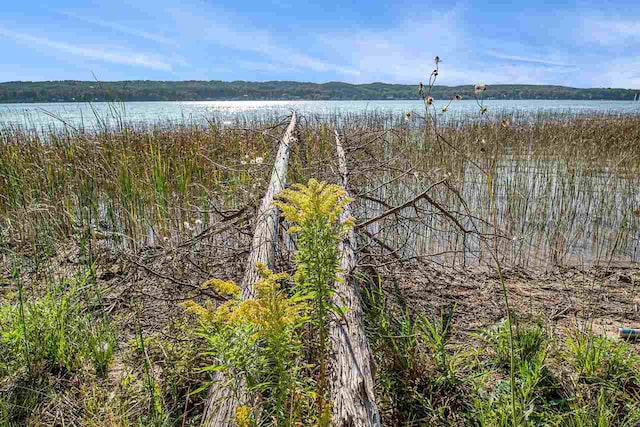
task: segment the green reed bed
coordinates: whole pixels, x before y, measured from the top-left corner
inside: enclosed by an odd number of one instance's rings
[[[476,235],[495,233],[485,222],[489,216],[486,171],[495,175],[497,212],[503,252],[509,262],[520,265],[605,262],[610,259],[638,260],[638,181],[640,125],[638,117],[609,115],[583,116],[561,115],[519,116],[516,112],[493,119],[465,118],[438,126],[441,136],[425,143],[420,118],[405,119],[377,111],[363,115],[303,117],[300,138],[290,170],[293,182],[314,177],[335,180],[333,128],[337,126],[352,151],[353,187],[385,204],[363,198],[359,215],[368,218],[411,198],[437,180],[447,178],[447,183],[433,188],[432,197],[453,212],[467,229],[478,228],[476,233],[464,233],[446,217],[423,202],[418,209],[419,217],[385,233],[391,244],[404,244],[415,257],[444,252],[479,258],[481,249]],[[165,124],[147,128],[119,126],[116,131],[105,128],[96,133],[78,132],[68,128],[52,129],[46,135],[17,128],[3,129],[0,145],[0,211],[3,215],[3,231],[17,241],[31,241],[37,233],[55,236],[70,236],[87,227],[133,246],[150,244],[190,228],[205,226],[220,218],[216,211],[234,211],[259,197],[280,129],[274,124],[239,121],[227,125],[212,119],[209,126]]]
[[[200,127],[151,128],[146,130],[123,130],[93,134],[57,132],[43,137],[35,134],[21,133],[4,134],[0,147],[0,211],[7,231],[15,241],[27,241],[44,232],[54,238],[64,238],[86,228],[112,236],[134,246],[156,241],[194,227],[196,223],[207,225],[222,213],[243,207],[259,196],[271,160],[272,146],[279,133],[278,126],[269,131]]]

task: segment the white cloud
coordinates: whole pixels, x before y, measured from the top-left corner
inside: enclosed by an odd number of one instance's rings
[[[592,85],[597,86],[619,88],[625,88],[640,89],[640,60],[633,58],[628,59],[622,58],[604,63],[601,67],[597,67],[585,75],[584,78],[589,80]]]
[[[581,17],[574,36],[576,41],[596,44],[605,47],[622,47],[637,44],[640,40],[640,18],[629,18],[597,16]]]
[[[464,34],[460,27],[459,10],[453,10],[424,19],[408,19],[397,28],[384,31],[360,30],[320,35],[320,42],[351,68],[360,70],[359,81],[388,80],[399,82],[416,82],[427,77],[434,68],[433,58],[437,55],[444,59],[442,67],[451,72],[446,79],[450,81],[452,74],[462,77],[454,66],[462,50]]]
[[[575,66],[567,62],[557,61],[553,59],[546,58],[533,56],[517,55],[506,54],[495,50],[487,50],[486,53],[491,56],[495,58],[509,61],[522,62],[527,63],[544,65],[554,67],[560,67],[575,68]]]
[[[426,82],[434,67],[434,58],[437,54],[442,60],[437,84],[453,85],[472,84],[480,81],[491,84],[551,83],[561,74],[563,82],[568,72],[575,69],[567,63],[558,59],[543,60],[533,55],[526,55],[527,49],[521,48],[521,55],[510,55],[487,49],[488,46],[502,45],[495,41],[483,39],[474,35],[472,29],[467,29],[462,10],[458,8],[417,19],[409,19],[395,29],[384,31],[360,31],[322,36],[322,40],[329,49],[343,53],[342,58],[353,68],[361,70],[359,81],[391,81],[403,83],[416,83],[421,80]],[[510,60],[515,64],[499,65],[490,57]]]
[[[209,15],[213,17],[197,16],[184,10],[172,9],[170,13],[180,27],[195,39],[208,41],[225,48],[257,54],[261,57],[269,59],[272,65],[285,69],[308,70],[325,73],[334,72],[343,75],[357,76],[360,72],[355,69],[314,57],[290,47],[285,43],[278,43],[270,32],[253,28],[242,22],[242,18],[226,16],[224,12],[217,10]],[[234,22],[236,25],[229,25],[228,22]]]
[[[118,52],[90,47],[83,47],[64,42],[56,41],[46,38],[25,33],[17,32],[11,30],[0,26],[0,34],[31,47],[39,47],[51,49],[67,54],[80,57],[119,64],[139,66],[158,70],[171,71],[172,66],[162,58],[133,52]]]
[[[69,17],[94,25],[102,27],[128,35],[145,39],[150,41],[168,46],[175,47],[179,46],[177,42],[161,34],[149,32],[142,30],[133,28],[117,23],[95,18],[77,14],[73,12],[63,11],[62,14]]]

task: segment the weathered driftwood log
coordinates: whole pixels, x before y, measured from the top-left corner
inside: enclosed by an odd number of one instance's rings
[[[332,410],[332,425],[338,427],[380,426],[380,416],[375,401],[373,378],[371,364],[371,354],[363,324],[363,316],[359,293],[354,281],[349,278],[356,265],[355,248],[355,233],[352,228],[339,244],[339,251],[341,255],[339,270],[339,279],[335,284],[334,303],[343,307],[344,318],[332,324],[330,334],[332,346],[331,392]],[[338,166],[344,188],[348,191],[348,172],[345,153],[340,140],[339,133],[335,131]],[[341,216],[342,222],[351,216],[351,208],[347,203]]]
[[[273,204],[274,196],[284,189],[286,183],[286,179],[289,156],[292,146],[296,140],[295,131],[297,121],[295,112],[293,112],[290,122],[281,141],[275,160],[269,185],[259,208],[249,256],[247,260],[241,287],[243,300],[255,296],[254,285],[259,280],[259,275],[256,265],[260,262],[273,269],[276,248],[278,241],[279,210]],[[230,389],[227,379],[218,374],[211,387],[203,417],[202,426],[211,427],[233,426],[236,408],[240,403],[242,398],[242,386],[239,391]]]

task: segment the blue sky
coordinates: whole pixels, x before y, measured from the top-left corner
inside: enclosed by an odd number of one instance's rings
[[[534,0],[437,2],[360,0],[335,3],[302,0],[295,2],[278,1],[122,0],[81,1],[77,0],[38,1],[30,0],[3,0],[0,10],[0,81],[78,79],[122,80],[135,79],[166,80],[274,80],[414,83],[425,78],[433,68],[432,58],[437,54],[442,58],[440,84],[503,83],[557,84],[581,87],[613,87],[640,88],[640,0],[566,2]]]

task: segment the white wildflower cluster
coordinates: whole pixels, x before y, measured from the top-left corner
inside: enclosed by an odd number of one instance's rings
[[[249,155],[245,155],[243,160],[241,160],[240,164],[244,166],[245,165],[249,164],[254,165],[262,165],[264,162],[264,158],[260,156],[257,156],[256,158],[249,160]]]

